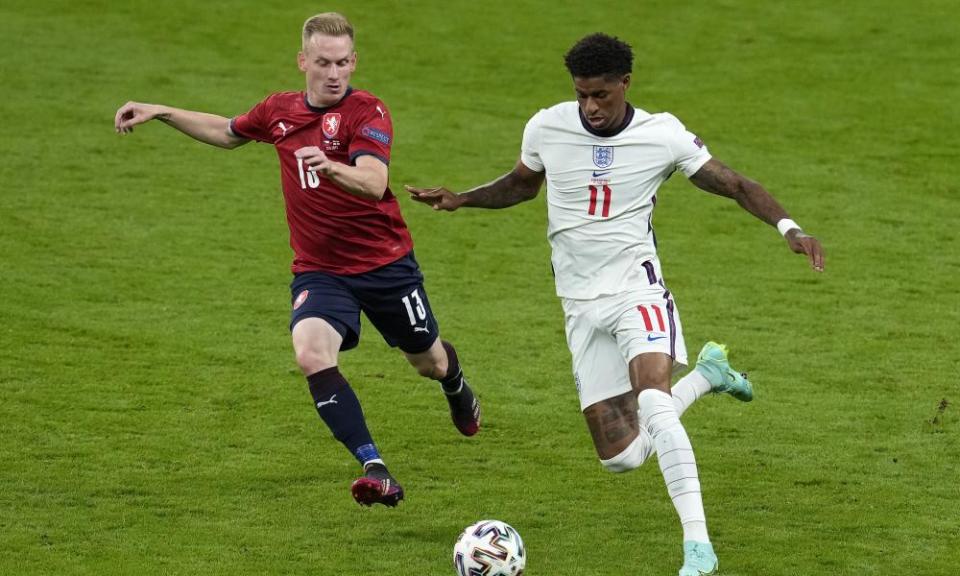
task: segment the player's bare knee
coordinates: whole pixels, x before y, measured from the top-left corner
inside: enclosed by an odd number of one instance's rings
[[[303,349],[296,350],[296,361],[303,374],[308,375],[333,367],[337,365],[337,360],[335,356],[332,357],[328,354],[307,347]]]
[[[445,366],[441,367],[439,363],[435,362],[425,361],[423,362],[415,363],[413,364],[419,375],[431,379],[441,379],[445,374]]]
[[[432,363],[430,378],[437,379],[441,379],[447,376],[449,364],[447,358],[443,357],[438,359]]]
[[[428,378],[432,378],[434,373],[434,366],[430,364],[424,363],[414,364],[414,366],[420,376]]]
[[[417,370],[418,374],[426,378],[437,380],[444,378],[446,375],[448,364],[448,360],[442,349],[436,345],[421,353],[413,354],[407,353],[407,358],[411,365]]]

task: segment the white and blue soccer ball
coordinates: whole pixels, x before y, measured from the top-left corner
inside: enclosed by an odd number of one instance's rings
[[[466,528],[460,535],[454,547],[453,558],[457,576],[522,576],[526,561],[526,555],[523,542],[519,534],[512,526],[497,520],[482,520]]]

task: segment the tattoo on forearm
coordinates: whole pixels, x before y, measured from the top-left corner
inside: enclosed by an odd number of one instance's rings
[[[715,194],[734,199],[743,208],[761,220],[772,225],[782,218],[786,217],[786,213],[776,200],[758,183],[744,177],[718,161],[710,160],[690,179],[694,184],[704,190]]]
[[[476,188],[465,193],[468,197],[468,205],[473,207],[490,208],[502,208],[511,206],[532,198],[530,190],[525,188],[523,183],[511,173],[504,176],[488,184]]]
[[[735,197],[740,190],[740,183],[741,179],[737,173],[726,166],[722,164],[708,162],[703,168],[696,173],[692,179],[695,184],[702,189],[717,194],[729,197]]]

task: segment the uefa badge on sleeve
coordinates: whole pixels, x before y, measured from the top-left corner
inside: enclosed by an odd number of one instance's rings
[[[613,164],[614,150],[612,146],[595,146],[593,148],[593,163],[599,168],[608,168]]]

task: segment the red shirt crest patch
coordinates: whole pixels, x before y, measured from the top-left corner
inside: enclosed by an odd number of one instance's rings
[[[336,137],[341,121],[341,113],[325,113],[322,119],[322,131],[325,137],[329,139],[332,139]]]
[[[293,305],[293,309],[296,310],[306,301],[309,295],[309,290],[304,290],[298,294],[295,300]]]

